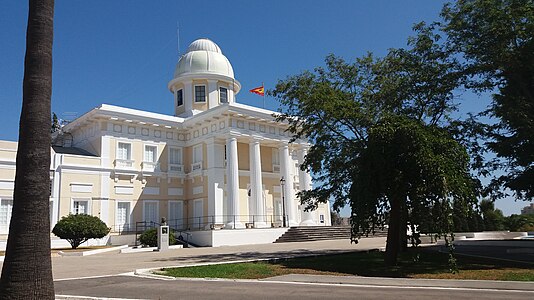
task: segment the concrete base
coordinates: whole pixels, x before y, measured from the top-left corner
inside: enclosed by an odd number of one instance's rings
[[[256,229],[234,230],[220,230],[198,231],[191,231],[190,234],[189,241],[197,245],[202,246],[216,247],[223,246],[249,245],[254,244],[263,244],[272,243],[279,237],[286,232],[290,228],[254,228]]]
[[[229,222],[231,223],[227,223],[226,226],[227,229],[244,229],[245,227],[245,225],[243,223],[239,222]]]

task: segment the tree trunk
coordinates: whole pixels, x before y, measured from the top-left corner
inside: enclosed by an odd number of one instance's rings
[[[397,264],[397,259],[400,248],[400,234],[401,212],[401,202],[402,198],[398,198],[392,197],[390,200],[390,206],[389,225],[387,238],[385,258],[385,265],[392,266]]]
[[[402,201],[401,205],[400,206],[400,214],[399,237],[399,243],[400,251],[402,252],[406,252],[408,248],[408,238],[407,234],[408,222],[408,212],[407,210],[405,201]]]
[[[28,26],[26,36],[26,52],[24,65],[23,100],[19,131],[19,138],[16,167],[13,208],[5,259],[0,280],[0,299],[55,299],[52,272],[50,246],[50,227],[49,210],[50,184],[51,112],[50,107],[52,88],[52,51],[54,0],[29,0]]]

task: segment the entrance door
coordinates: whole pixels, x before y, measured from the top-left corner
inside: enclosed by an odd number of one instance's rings
[[[13,200],[11,199],[6,199],[0,198],[0,233],[5,234],[7,234],[9,230],[9,225],[11,218],[12,214]]]
[[[183,201],[170,201],[169,204],[169,225],[173,228],[179,230],[183,229],[184,228],[183,219]]]
[[[130,229],[130,202],[118,202],[117,205],[117,218],[116,223],[118,228],[117,229],[119,232],[124,231],[129,231]]]

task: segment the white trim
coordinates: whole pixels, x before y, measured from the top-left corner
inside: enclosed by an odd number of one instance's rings
[[[14,190],[14,180],[0,180],[0,190]]]
[[[91,183],[82,183],[72,182],[68,185],[70,185],[70,191],[74,193],[92,193],[93,191],[93,184]]]

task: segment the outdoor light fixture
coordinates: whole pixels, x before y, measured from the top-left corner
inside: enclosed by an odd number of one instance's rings
[[[280,180],[281,189],[282,199],[283,220],[283,227],[286,227],[286,218],[285,201],[285,183],[286,181],[283,176],[282,176]]]

